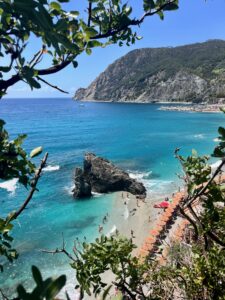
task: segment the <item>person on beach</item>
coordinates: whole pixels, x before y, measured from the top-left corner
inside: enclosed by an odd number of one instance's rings
[[[134,232],[131,228],[131,237],[134,238],[135,238],[134,233]]]
[[[107,221],[107,216],[104,216],[102,223],[103,222],[104,225]]]
[[[137,199],[136,205],[137,203],[137,207],[141,207],[139,205],[139,198],[137,196],[136,201]]]
[[[149,216],[148,221],[150,224],[151,220],[151,217]]]
[[[124,205],[127,205],[127,203],[128,202],[124,201]]]
[[[98,231],[100,232],[98,233],[102,233],[103,230],[103,226],[99,225]]]

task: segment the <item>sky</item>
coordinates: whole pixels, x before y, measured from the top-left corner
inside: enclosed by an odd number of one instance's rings
[[[138,35],[144,38],[135,44],[129,47],[125,46],[121,47],[117,45],[111,45],[105,48],[98,48],[94,49],[92,55],[82,54],[77,59],[79,66],[75,69],[70,66],[58,73],[44,78],[50,82],[69,92],[69,96],[73,96],[76,90],[80,87],[86,87],[102,72],[113,62],[133,49],[151,47],[162,47],[184,45],[199,42],[203,42],[210,39],[225,39],[225,0],[180,0],[179,10],[166,13],[164,21],[161,21],[158,16],[149,17],[142,25],[141,28],[137,28]],[[65,97],[65,95],[43,84],[42,89],[30,91],[30,87],[23,83],[18,83],[10,88],[6,97],[13,98],[30,98]],[[138,17],[143,14],[142,5],[143,0],[131,0],[127,2],[133,7],[133,14]],[[85,0],[71,0],[71,2],[66,8],[83,12]],[[29,55],[33,54],[37,48],[37,41],[33,38],[30,42],[28,50]]]

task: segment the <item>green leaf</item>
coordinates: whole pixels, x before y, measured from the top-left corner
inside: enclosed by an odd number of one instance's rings
[[[59,3],[55,2],[51,2],[50,5],[51,8],[56,10],[59,11],[61,10],[61,7]]]
[[[178,5],[179,4],[172,3],[167,5],[166,5],[163,10],[165,11],[176,10],[179,8]]]
[[[41,146],[39,147],[38,147],[32,150],[30,154],[31,159],[32,158],[37,156],[42,153],[43,150]]]
[[[90,55],[92,54],[92,50],[90,48],[86,48],[86,52],[89,56]]]
[[[59,277],[51,283],[49,285],[46,291],[45,296],[46,294],[46,299],[54,299],[54,298],[59,292],[63,287],[65,285],[66,281],[66,277],[67,276],[63,275]]]
[[[32,266],[32,271],[33,277],[37,285],[37,286],[41,286],[43,283],[42,275],[41,274],[39,270],[36,266]]]
[[[218,130],[219,134],[222,135],[222,136],[225,140],[225,128],[221,127],[219,127]]]
[[[78,64],[78,62],[77,61],[73,61],[72,63],[74,68],[77,68]]]
[[[90,48],[98,47],[102,46],[102,43],[96,40],[92,40],[94,41],[90,41],[87,43],[87,47]]]

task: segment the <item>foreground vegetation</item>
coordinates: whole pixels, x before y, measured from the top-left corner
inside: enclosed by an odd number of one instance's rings
[[[209,157],[198,157],[196,153],[187,158],[182,157],[177,149],[176,154],[183,168],[187,191],[187,195],[180,208],[180,213],[190,221],[190,230],[193,234],[191,239],[180,245],[171,245],[170,253],[166,266],[160,266],[151,256],[141,260],[131,254],[135,246],[132,241],[116,236],[108,238],[104,237],[91,244],[84,244],[71,255],[65,248],[53,250],[57,253],[65,253],[71,260],[71,267],[75,269],[79,284],[76,288],[80,290],[80,299],[85,293],[99,295],[103,298],[107,298],[112,291],[114,286],[118,292],[117,299],[174,299],[178,294],[183,299],[224,299],[225,280],[224,233],[225,228],[224,195],[225,187],[215,180],[225,162],[225,128],[219,127],[220,142],[213,155],[221,159],[221,164],[211,178],[211,168],[207,163]],[[178,0],[144,0],[144,15],[139,19],[131,18],[132,9],[118,0],[88,0],[87,20],[77,19],[79,12],[75,11],[67,12],[60,5],[68,0],[53,1],[49,3],[45,0],[38,1],[32,0],[5,0],[0,2],[1,34],[0,38],[1,44],[0,55],[6,58],[7,64],[0,67],[0,85],[1,95],[5,94],[10,86],[20,81],[24,81],[33,88],[40,88],[40,81],[60,90],[41,77],[58,72],[70,64],[77,68],[76,57],[83,52],[90,54],[93,47],[100,46],[105,46],[111,43],[127,44],[134,43],[137,38],[137,34],[132,32],[131,27],[142,23],[146,17],[158,14],[162,19],[164,11],[178,9]],[[20,136],[14,140],[10,140],[9,135],[4,126],[5,122],[0,120],[0,179],[5,180],[17,177],[20,183],[29,189],[28,196],[16,211],[0,219],[0,239],[1,271],[4,271],[5,258],[10,263],[17,259],[18,253],[13,247],[13,240],[11,233],[15,220],[22,214],[37,190],[37,184],[48,157],[46,153],[38,169],[30,160],[42,152],[40,147],[33,150],[29,157],[22,147],[25,136]],[[17,299],[29,300],[44,299],[54,299],[58,293],[66,283],[66,278],[64,274],[55,279],[43,279],[39,270],[33,266],[32,273],[36,285],[32,291],[28,291],[20,284],[17,289]],[[41,42],[41,48],[31,59],[27,59],[25,50],[27,42],[32,34]],[[39,70],[37,66],[46,54],[52,57],[49,68]],[[109,287],[104,280],[104,273],[111,271],[115,276]],[[198,214],[192,206],[196,199],[200,202],[202,209]],[[6,296],[7,291],[1,291],[2,298],[7,300],[10,295]],[[101,38],[103,43],[99,42]]]

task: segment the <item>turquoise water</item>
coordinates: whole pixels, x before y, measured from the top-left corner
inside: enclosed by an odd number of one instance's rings
[[[76,201],[72,198],[71,191],[74,168],[82,163],[82,157],[85,152],[90,151],[109,159],[145,182],[150,193],[162,193],[175,186],[176,177],[175,173],[179,170],[178,165],[173,156],[173,152],[176,147],[182,146],[182,153],[187,154],[194,148],[202,154],[211,153],[213,147],[216,143],[212,140],[217,137],[217,126],[224,124],[224,118],[222,114],[207,114],[158,111],[158,105],[142,104],[90,103],[80,104],[69,99],[9,99],[0,101],[0,117],[7,122],[7,128],[13,137],[20,133],[29,134],[24,146],[28,151],[37,146],[43,146],[44,150],[49,152],[48,169],[44,174],[39,183],[39,191],[34,197],[28,208],[20,218],[14,229],[15,244],[20,254],[19,258],[13,265],[5,264],[5,272],[0,275],[0,286],[10,293],[15,287],[15,282],[25,282],[29,287],[30,267],[33,263],[39,267],[45,275],[64,273],[68,275],[69,281],[74,282],[74,274],[68,265],[68,260],[62,255],[54,256],[42,253],[39,249],[53,249],[62,245],[62,231],[67,242],[67,249],[71,249],[73,245],[73,240],[77,237],[93,240],[96,236],[98,227],[104,215],[113,209],[113,195],[96,196],[91,199],[82,201]],[[26,195],[26,189],[17,186],[13,193],[0,188],[0,215],[5,215],[10,211],[18,207]],[[105,228],[106,233],[111,228]]]

